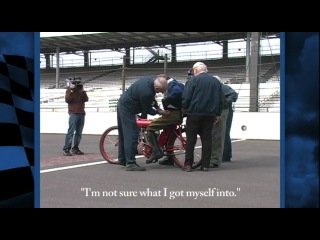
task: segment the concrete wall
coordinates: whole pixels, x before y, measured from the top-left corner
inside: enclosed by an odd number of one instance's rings
[[[280,113],[268,113],[260,112],[256,113],[248,112],[235,112],[234,114],[231,132],[231,138],[238,139],[250,139],[273,140],[280,140]],[[87,112],[83,134],[101,135],[108,127],[117,125],[116,116],[116,112]],[[49,133],[66,134],[68,127],[68,119],[69,115],[65,112],[40,112],[40,133]],[[150,116],[150,118],[159,117],[157,116]]]

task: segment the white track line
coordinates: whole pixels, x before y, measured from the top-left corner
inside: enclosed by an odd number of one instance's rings
[[[246,139],[240,139],[231,141],[232,142],[238,142],[248,140]]]
[[[40,173],[45,173],[59,171],[71,169],[84,167],[96,165],[108,163],[105,159],[104,161],[102,161],[90,163],[81,164],[69,166],[63,167],[53,168],[51,169],[41,170]],[[142,158],[145,156],[138,156],[135,158]]]
[[[52,168],[53,169],[40,170],[40,173],[45,173],[59,171],[65,170],[78,168],[90,166],[102,164],[104,164],[108,163],[108,162],[104,160],[104,161],[95,162],[91,163],[81,164],[69,166],[64,167]],[[233,142],[237,142],[244,141],[247,139],[240,139],[236,140],[231,141]],[[145,156],[138,156],[135,158],[142,158]],[[201,148],[201,146],[197,146],[199,147],[195,147],[196,149]]]

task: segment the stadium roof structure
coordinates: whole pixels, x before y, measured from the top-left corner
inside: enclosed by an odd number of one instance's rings
[[[108,49],[116,51],[123,49],[128,49],[132,47],[164,47],[165,45],[204,42],[208,41],[217,42],[228,40],[243,39],[247,38],[247,32],[106,32],[102,33],[77,35],[73,35],[52,37],[40,37],[40,54],[52,54],[56,53],[59,46],[59,53],[74,53],[80,51],[84,51]],[[263,37],[270,37],[272,36],[279,37],[280,32],[261,32]]]

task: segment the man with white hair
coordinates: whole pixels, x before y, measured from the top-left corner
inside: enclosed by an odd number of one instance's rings
[[[145,167],[139,166],[136,162],[136,154],[138,142],[138,136],[139,132],[136,120],[136,115],[143,112],[152,115],[165,115],[169,114],[167,111],[153,108],[152,104],[155,100],[155,95],[160,92],[163,93],[167,90],[167,80],[165,76],[157,76],[156,80],[150,77],[142,77],[132,84],[120,97],[117,106],[117,118],[119,138],[118,164],[125,166],[125,171],[146,171]]]
[[[194,162],[194,150],[198,133],[202,142],[201,171],[208,171],[211,156],[212,138],[212,130],[214,122],[216,122],[222,111],[224,100],[224,95],[222,91],[222,86],[219,80],[210,75],[208,72],[207,66],[202,62],[198,62],[193,65],[194,75],[186,83],[182,97],[182,113],[187,115],[186,126],[186,139],[187,137],[185,160],[183,171],[191,172],[192,166]]]

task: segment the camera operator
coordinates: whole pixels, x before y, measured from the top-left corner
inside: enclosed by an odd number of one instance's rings
[[[72,156],[72,154],[78,155],[82,155],[84,154],[79,148],[80,143],[82,138],[82,132],[84,127],[85,119],[85,104],[89,99],[86,92],[83,88],[83,84],[80,78],[72,78],[69,83],[67,89],[65,93],[65,100],[68,105],[69,123],[69,127],[65,139],[65,144],[63,148],[63,156]],[[71,146],[73,141],[73,147]]]

